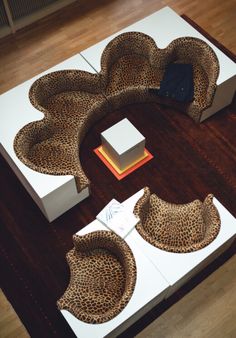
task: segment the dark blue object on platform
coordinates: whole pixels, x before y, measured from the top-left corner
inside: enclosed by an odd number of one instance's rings
[[[155,92],[158,96],[163,97],[169,98],[181,102],[189,102],[193,101],[194,95],[193,71],[193,64],[184,64],[172,63],[167,66],[162,80],[160,84],[160,89],[151,89],[151,92]]]

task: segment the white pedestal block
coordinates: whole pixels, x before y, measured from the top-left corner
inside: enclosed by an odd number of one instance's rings
[[[161,274],[149,260],[130,239],[128,234],[125,240],[131,249],[134,255],[137,269],[137,276],[135,288],[132,296],[126,307],[114,318],[107,322],[100,324],[89,324],[79,320],[66,310],[61,310],[61,312],[78,338],[86,338],[91,337],[95,338],[110,337],[115,337],[125,330],[152,308],[166,297],[169,286],[167,282]],[[109,230],[97,220],[96,219],[76,234],[80,235],[84,235],[91,232],[99,230]]]
[[[85,50],[80,53],[98,73],[100,70],[100,61],[102,53],[107,44],[115,37],[120,34],[125,32],[134,31],[145,33],[153,38],[159,48],[166,48],[168,44],[177,38],[188,36],[199,38],[208,43],[214,50],[218,58],[220,66],[220,73],[217,82],[217,87],[212,106],[203,112],[201,120],[202,121],[209,117],[218,111],[231,103],[235,92],[236,84],[236,64],[207,39],[183,19],[169,7],[164,7],[164,8],[141,20],[127,27]]]
[[[143,239],[135,228],[129,235],[129,240],[132,240],[133,244],[138,246],[140,250],[148,257],[169,283],[170,287],[167,294],[167,298],[183,285],[199,271],[205,267],[228,248],[232,243],[236,235],[236,220],[222,204],[214,197],[213,201],[219,212],[221,220],[221,226],[219,234],[214,241],[202,249],[189,253],[173,253],[162,250],[153,246]],[[133,197],[131,207],[135,205],[136,201],[140,198],[140,192],[136,196],[135,201]]]
[[[10,90],[0,96],[1,117],[0,128],[0,152],[6,160],[19,179],[41,210],[48,220],[52,221],[85,198],[89,196],[89,192],[87,188],[78,194],[76,187],[74,176],[57,176],[42,174],[30,169],[21,162],[16,156],[13,147],[13,142],[16,134],[23,126],[32,121],[43,119],[43,114],[34,108],[29,101],[28,94],[30,88],[33,82],[38,78],[50,72],[65,69],[79,69],[91,72],[95,72],[80,55],[76,55],[25,82]]]
[[[123,170],[132,164],[140,159],[144,156],[145,138],[133,125],[127,118],[125,118],[108,129],[101,133],[102,148],[119,169]]]

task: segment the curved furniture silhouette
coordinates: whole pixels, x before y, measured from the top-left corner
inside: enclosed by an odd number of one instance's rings
[[[156,101],[156,102],[169,105],[185,112],[198,123],[200,120],[202,111],[211,106],[216,88],[216,83],[219,73],[219,63],[215,53],[209,45],[200,39],[192,37],[183,37],[175,39],[165,49],[159,49],[154,41],[151,37],[139,32],[128,32],[120,35],[113,39],[106,47],[103,52],[101,59],[101,75],[105,89],[104,93],[108,100],[113,103],[115,108],[134,102]],[[166,66],[171,63],[188,63],[193,65],[194,95],[194,101],[186,105],[173,100],[150,95],[148,88],[158,88],[163,77]]]
[[[34,107],[44,113],[44,118],[39,121],[32,122],[22,128],[15,137],[14,146],[16,154],[21,161],[32,169],[42,173],[56,175],[75,175],[78,192],[89,186],[89,181],[82,169],[79,157],[79,147],[88,129],[99,119],[106,115],[108,111],[130,103],[148,101],[166,104],[166,99],[149,93],[149,88],[158,88],[167,64],[173,62],[192,63],[194,71],[194,87],[195,94],[193,102],[184,107],[185,112],[196,121],[200,119],[202,111],[211,105],[216,87],[216,80],[218,76],[219,68],[217,57],[211,48],[204,41],[190,37],[179,38],[173,41],[164,49],[159,49],[152,38],[142,33],[136,32],[129,32],[120,35],[113,39],[104,49],[101,59],[101,73],[95,74],[78,70],[65,70],[53,72],[43,76],[34,82],[29,92],[30,101]],[[178,108],[183,107],[176,102],[170,102]]]
[[[73,237],[74,247],[67,255],[67,260],[70,267],[71,276],[69,285],[62,297],[57,302],[58,308],[67,310],[82,321],[95,324],[105,322],[113,318],[121,312],[127,304],[132,296],[136,281],[136,266],[134,257],[131,250],[125,241],[115,234],[109,231],[97,231],[81,236],[76,235]]]
[[[56,175],[71,175],[75,176],[78,192],[89,186],[89,181],[84,173],[80,163],[79,154],[80,145],[86,133],[92,124],[98,119],[104,116],[108,110],[108,104],[101,92],[99,75],[83,71],[73,70],[64,70],[50,73],[36,80],[31,87],[29,94],[30,101],[34,107],[44,113],[44,117],[42,120],[29,123],[20,130],[16,136],[14,142],[14,147],[16,154],[22,162],[32,169],[42,173]]]
[[[156,194],[151,194],[149,189],[147,186],[144,190],[144,195],[139,199],[134,208],[134,214],[140,218],[140,222],[136,225],[136,229],[143,238],[152,245],[166,251],[180,253],[185,253],[195,251],[203,248],[209,244],[215,239],[219,232],[221,223],[219,214],[212,201],[214,196],[210,194],[205,198],[204,202],[198,200],[185,204],[177,204],[169,203],[161,199]]]

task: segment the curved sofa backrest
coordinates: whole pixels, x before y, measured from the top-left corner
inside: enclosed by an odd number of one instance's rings
[[[140,218],[140,222],[143,223],[145,223],[149,210],[150,206],[150,201],[151,193],[149,187],[145,187],[144,190],[143,196],[138,200],[134,208],[134,215]]]
[[[30,123],[19,131],[15,139],[14,146],[15,151],[20,160],[32,169],[46,174],[61,175],[71,175],[75,176],[78,192],[89,186],[89,181],[82,169],[79,157],[79,148],[82,141],[89,128],[112,109],[117,108],[127,103],[155,100],[162,104],[164,99],[158,97],[154,99],[150,94],[149,87],[158,87],[167,64],[174,61],[194,64],[198,63],[203,70],[197,82],[201,90],[196,91],[196,97],[184,111],[196,121],[200,121],[202,111],[212,103],[216,86],[216,81],[219,71],[219,64],[216,56],[210,46],[200,39],[189,37],[174,39],[165,49],[159,49],[153,39],[149,36],[140,32],[128,32],[115,37],[104,49],[101,59],[102,68],[100,74],[93,74],[86,71],[76,70],[65,70],[53,72],[43,76],[34,82],[29,91],[29,97],[33,106],[45,114],[43,120]],[[137,57],[137,63],[141,61],[136,73],[136,65],[134,61],[133,74],[137,75],[138,69],[142,71],[142,75],[127,80],[122,77],[122,61],[118,65],[119,76],[114,76],[114,88],[109,86],[112,81],[112,66],[121,58],[128,56],[129,64],[132,68],[132,57]],[[75,91],[80,92],[81,96],[76,97],[75,104],[81,99],[82,103],[81,114],[78,108],[73,115],[68,104]],[[145,191],[148,197],[140,212],[140,218],[145,217],[150,204],[150,192]],[[57,101],[56,94],[69,92],[68,103],[65,99],[65,106],[63,106],[64,95]],[[59,149],[57,156],[58,161],[52,161],[49,150],[54,154]],[[34,149],[35,153],[30,151],[34,145],[40,145]],[[125,82],[116,84],[116,78]],[[141,65],[147,64],[146,68]],[[206,72],[206,79],[203,78]],[[58,102],[54,105],[53,101]],[[150,75],[145,78],[146,74]],[[89,101],[91,97],[91,105]]]
[[[72,70],[61,70],[63,71],[58,71],[47,74],[41,77],[33,83],[30,89],[29,94],[29,98],[32,105],[37,109],[43,112],[43,113],[47,113],[47,102],[48,98],[60,93],[67,91],[83,91],[96,94],[96,93],[101,94],[101,84],[99,76],[97,74],[93,74],[86,71]]]
[[[192,37],[182,37],[174,40],[168,45],[167,49],[170,54],[172,54],[172,63],[176,60],[181,60],[185,63],[190,63],[194,66],[195,65],[200,65],[204,71],[206,76],[204,80],[208,82],[208,90],[206,94],[206,102],[210,101],[209,104],[211,104],[211,97],[213,99],[212,90],[215,90],[216,85],[216,81],[219,75],[219,62],[217,57],[215,53],[211,47],[204,41],[200,39]]]
[[[209,107],[212,103],[216,87],[216,83],[219,73],[219,63],[216,55],[212,48],[204,41],[198,38],[192,37],[181,37],[174,40],[165,48],[159,49],[154,40],[149,36],[140,32],[128,32],[119,35],[109,42],[105,48],[101,57],[101,70],[100,74],[104,88],[112,81],[109,72],[113,65],[121,58],[129,55],[135,59],[136,55],[145,57],[151,67],[154,74],[163,74],[167,65],[174,62],[189,63],[193,65],[195,77],[198,78],[196,69],[201,70],[201,76],[203,81],[202,88],[196,88],[196,95],[193,102],[186,108],[185,112],[193,118],[194,120],[199,122],[201,116],[201,112]],[[129,88],[127,88],[126,93],[128,92]],[[201,92],[202,89],[204,93]]]
[[[32,122],[28,124],[21,129],[25,131],[22,133],[18,133],[15,138],[14,141],[14,150],[19,159],[24,163],[29,163],[29,154],[30,150],[34,144],[40,142],[45,138],[47,138],[49,133],[52,133],[51,127],[49,123],[45,128],[44,120],[40,120],[38,121]],[[35,165],[31,162],[31,167],[32,169],[37,171],[37,166]],[[34,132],[31,131],[33,130]]]
[[[203,203],[203,210],[202,208],[203,217],[205,224],[205,229],[206,233],[208,232],[212,225],[213,223],[216,227],[218,225],[219,227],[221,222],[219,213],[217,209],[213,203],[213,197],[215,197],[211,194],[209,194],[205,199]]]
[[[106,73],[113,64],[120,58],[126,55],[132,54],[133,55],[137,54],[145,57],[150,60],[151,63],[155,62],[156,54],[157,47],[154,40],[149,36],[143,33],[139,32],[128,32],[119,35],[112,40],[108,44],[105,48],[102,54],[101,59],[101,73]]]

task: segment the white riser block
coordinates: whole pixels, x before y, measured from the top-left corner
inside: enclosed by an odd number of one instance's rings
[[[226,80],[222,83],[218,85],[217,86],[214,98],[212,105],[208,109],[204,110],[201,117],[200,122],[202,122],[222,109],[227,106],[230,105],[233,99],[235,93],[236,87],[236,75]]]

